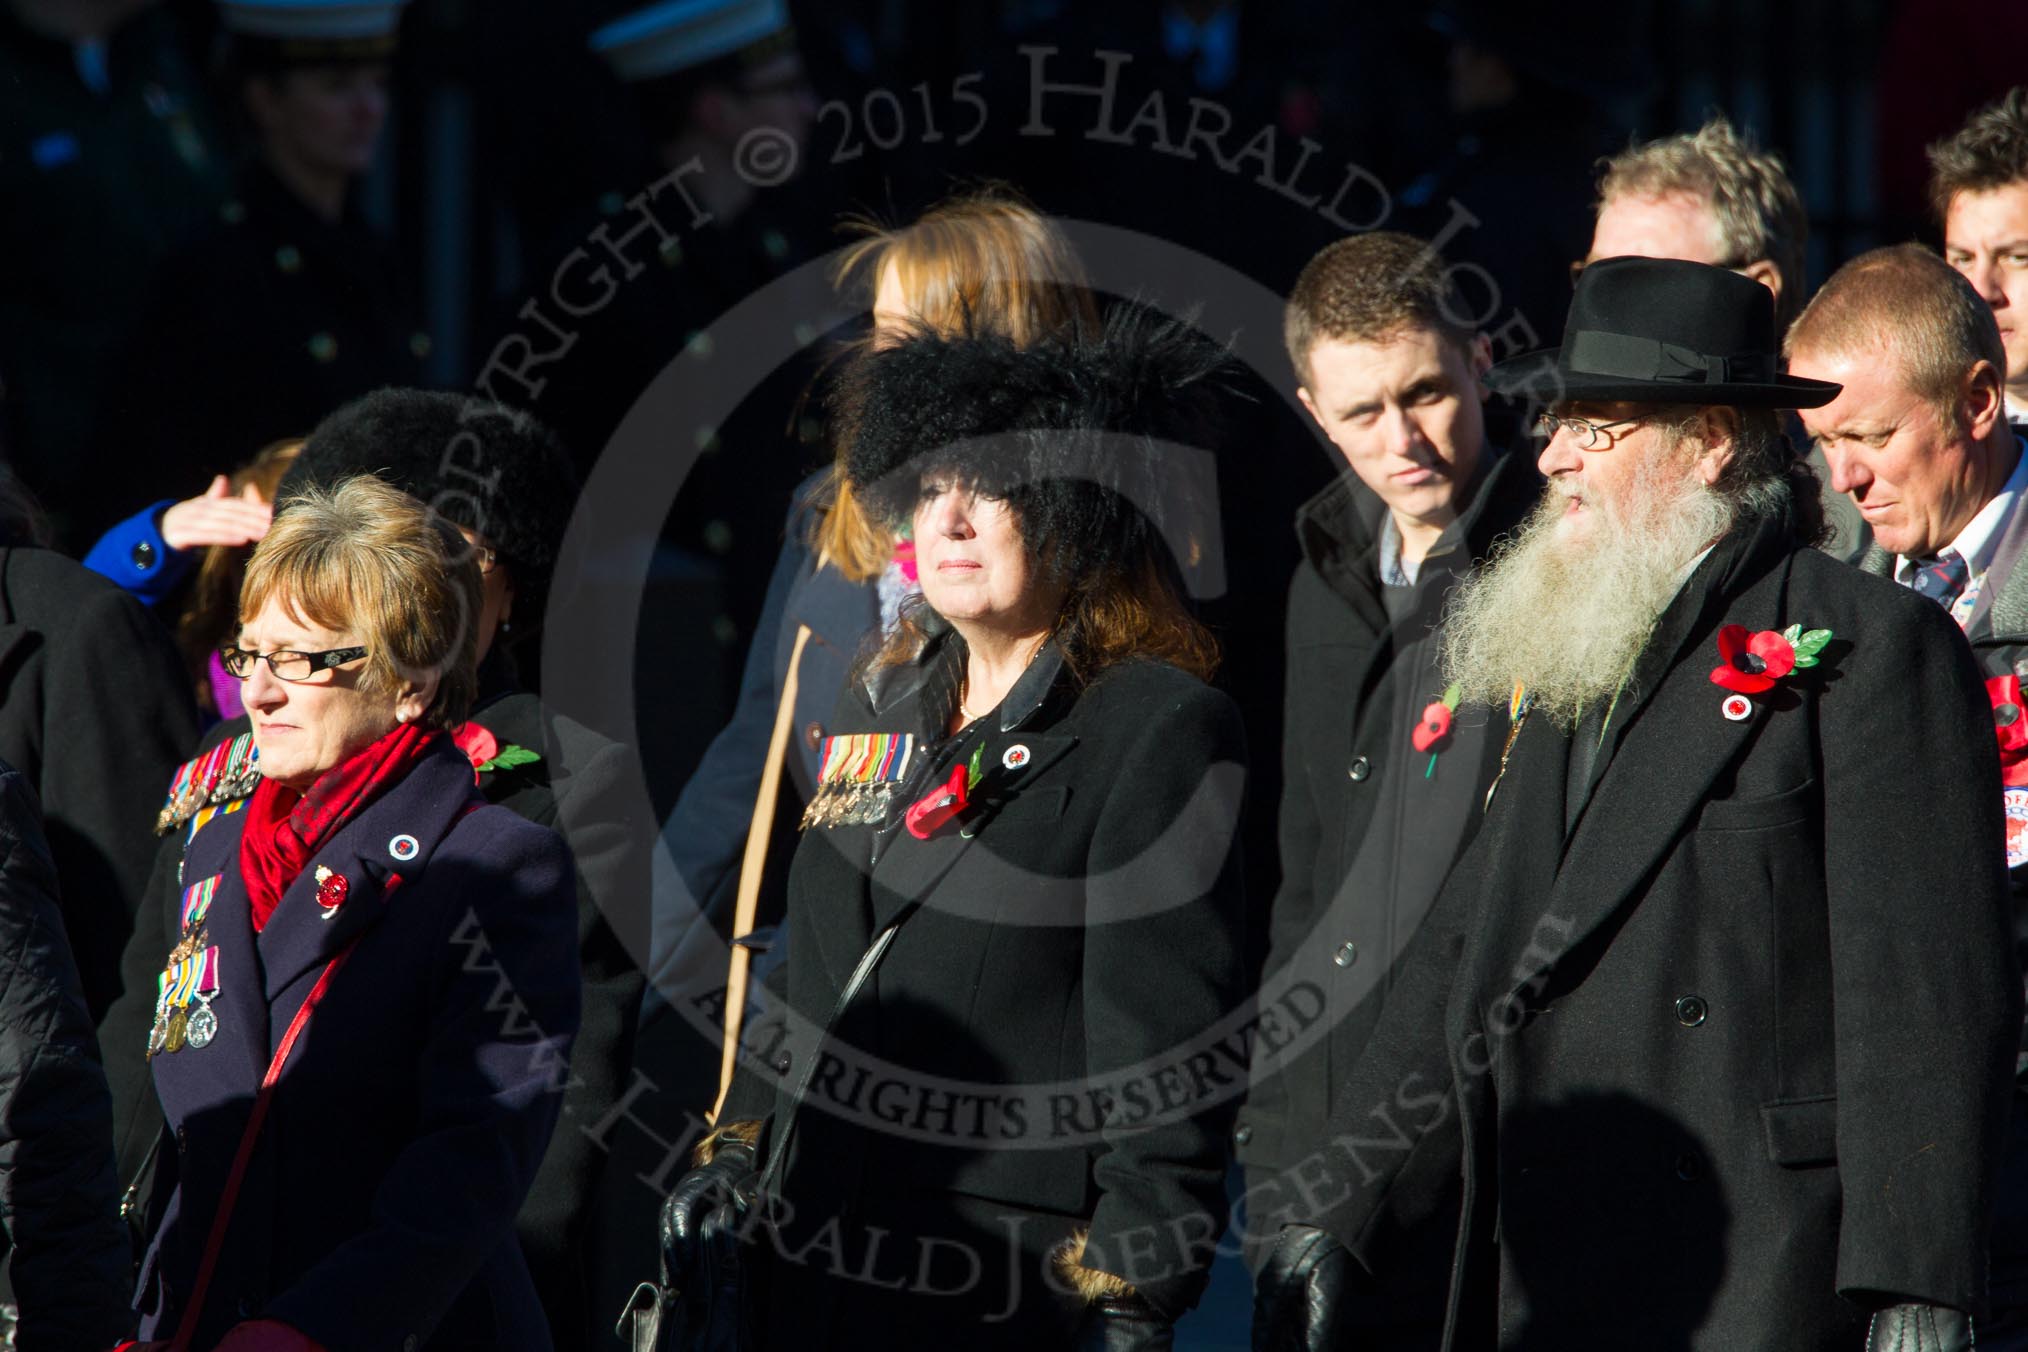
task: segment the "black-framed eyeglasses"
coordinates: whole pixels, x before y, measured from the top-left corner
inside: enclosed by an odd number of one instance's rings
[[[1559,428],[1569,429],[1576,448],[1583,450],[1597,449],[1602,443],[1608,446],[1617,441],[1619,429],[1630,428],[1648,420],[1654,415],[1646,415],[1603,423],[1545,412],[1538,415],[1533,426],[1534,435],[1545,442],[1554,437]]]
[[[256,661],[266,661],[275,677],[286,682],[301,682],[322,671],[332,669],[366,656],[369,650],[363,645],[316,652],[283,649],[261,654],[232,644],[219,649],[220,662],[229,675],[243,681],[251,676]]]

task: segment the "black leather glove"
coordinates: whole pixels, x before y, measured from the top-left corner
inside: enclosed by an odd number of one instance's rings
[[[1075,1352],[1170,1352],[1173,1346],[1174,1325],[1160,1315],[1138,1294],[1102,1297],[1090,1305],[1079,1331]]]
[[[1869,1327],[1867,1352],[1972,1352],[1974,1345],[1972,1322],[1968,1315],[1953,1308],[1924,1304],[1909,1303],[1892,1306],[1875,1314]]]
[[[1324,1230],[1308,1225],[1285,1225],[1278,1233],[1275,1244],[1256,1278],[1252,1344],[1253,1352],[1324,1352],[1338,1345],[1336,1318],[1357,1264],[1349,1252]]]
[[[709,1162],[682,1175],[663,1204],[660,1221],[664,1273],[671,1299],[658,1344],[664,1349],[702,1349],[740,1346],[739,1323],[744,1314],[740,1288],[740,1246],[753,1204],[751,1191],[757,1176],[754,1146],[725,1137]]]

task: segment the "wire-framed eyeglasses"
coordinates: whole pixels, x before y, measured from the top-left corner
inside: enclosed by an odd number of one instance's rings
[[[243,681],[251,677],[256,661],[265,661],[276,678],[289,682],[304,681],[319,672],[335,668],[366,656],[368,649],[362,645],[315,652],[283,649],[263,654],[230,644],[219,649],[220,662],[228,674]]]
[[[1538,415],[1533,426],[1534,435],[1546,442],[1555,436],[1559,428],[1568,430],[1577,449],[1589,451],[1617,442],[1621,429],[1630,428],[1648,420],[1651,414],[1604,423],[1573,417],[1556,415],[1545,412]]]

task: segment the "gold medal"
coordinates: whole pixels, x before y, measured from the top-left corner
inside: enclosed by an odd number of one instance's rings
[[[187,1029],[187,1012],[179,1007],[170,1015],[164,1040],[164,1050],[173,1054],[181,1050],[185,1044]]]

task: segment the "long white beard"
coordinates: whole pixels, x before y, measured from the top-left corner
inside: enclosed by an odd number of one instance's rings
[[[1678,591],[1684,566],[1731,527],[1736,510],[1701,480],[1692,458],[1663,453],[1648,462],[1620,505],[1586,492],[1574,475],[1551,481],[1537,510],[1454,595],[1446,612],[1440,645],[1445,679],[1459,685],[1461,701],[1504,706],[1518,682],[1533,695],[1534,708],[1569,730],[1586,709],[1611,701],[1627,681],[1656,621]],[[1581,494],[1595,527],[1583,537],[1562,538],[1567,498]]]

